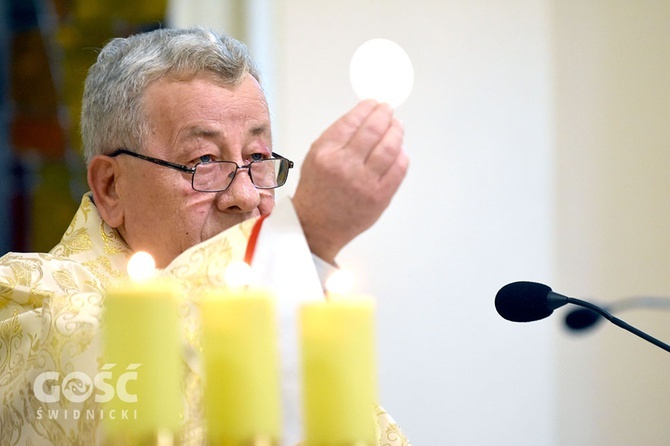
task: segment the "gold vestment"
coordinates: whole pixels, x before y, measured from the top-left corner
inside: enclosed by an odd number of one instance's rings
[[[87,193],[63,238],[49,253],[8,253],[0,259],[0,445],[90,445],[104,443],[101,419],[105,414],[92,397],[78,403],[62,397],[53,402],[42,402],[35,397],[33,386],[38,376],[46,371],[58,373],[61,380],[74,372],[95,376],[101,364],[101,343],[99,334],[104,290],[126,278],[126,264],[132,252],[115,230],[104,223],[90,197]],[[255,220],[249,220],[189,249],[176,258],[162,273],[178,279],[185,288],[180,312],[183,318],[183,336],[185,341],[183,390],[186,402],[183,429],[177,436],[177,444],[205,444],[204,425],[198,354],[199,350],[197,297],[202,290],[223,284],[222,272],[231,261],[243,260],[248,240]],[[381,408],[377,407],[380,446],[397,446],[409,444],[395,423]],[[82,390],[61,388],[61,392]],[[68,384],[75,386],[77,380],[70,380]]]

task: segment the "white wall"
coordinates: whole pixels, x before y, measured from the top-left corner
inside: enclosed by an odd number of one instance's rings
[[[547,444],[554,435],[552,324],[515,325],[498,318],[493,306],[494,295],[503,284],[518,279],[551,280],[552,267],[552,119],[549,21],[546,1],[471,2],[467,1],[359,1],[318,2],[302,0],[285,0],[276,9],[279,35],[276,123],[282,133],[274,147],[299,161],[323,128],[357,102],[348,81],[348,62],[356,47],[371,37],[387,37],[401,44],[413,59],[417,79],[412,97],[396,113],[406,124],[406,147],[412,158],[409,175],[394,202],[376,226],[358,239],[339,257],[342,264],[358,271],[360,287],[378,297],[381,400],[415,445],[462,444],[530,445]]]
[[[670,206],[670,3],[666,0],[601,0],[597,1],[563,0],[555,2],[557,137],[557,242],[557,284],[566,292],[610,302],[631,295],[670,295]],[[613,326],[603,324],[588,334],[560,337],[556,372],[559,386],[560,444],[581,445],[670,445],[670,425],[667,421],[667,411],[670,406],[670,361],[667,353]],[[619,317],[661,339],[670,342],[669,312],[646,310],[621,313]]]

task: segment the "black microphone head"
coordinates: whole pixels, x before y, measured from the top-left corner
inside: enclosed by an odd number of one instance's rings
[[[495,306],[498,313],[507,320],[515,322],[528,322],[542,319],[548,317],[558,305],[552,305],[550,302],[550,293],[554,294],[549,286],[534,282],[528,282],[522,281],[508,284],[501,288],[497,294],[495,300]]]
[[[565,318],[565,323],[567,327],[575,331],[587,329],[593,326],[603,318],[598,313],[586,308],[577,308],[568,313]]]

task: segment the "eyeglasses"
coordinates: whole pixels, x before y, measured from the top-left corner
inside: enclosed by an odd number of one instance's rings
[[[246,165],[240,166],[232,161],[220,161],[202,162],[190,167],[151,157],[124,149],[118,149],[107,155],[113,157],[125,154],[166,167],[188,173],[192,175],[191,183],[194,190],[204,192],[216,192],[225,191],[233,181],[238,170],[247,168],[252,184],[258,189],[272,189],[283,186],[287,180],[289,169],[294,168],[294,163],[278,154],[272,152],[273,158],[252,161]]]

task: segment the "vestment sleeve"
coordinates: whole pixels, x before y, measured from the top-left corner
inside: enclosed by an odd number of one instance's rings
[[[91,414],[85,423],[87,411],[98,414],[95,398],[79,398],[93,391],[89,377],[95,376],[99,351],[98,331],[102,306],[102,295],[96,286],[95,279],[85,270],[73,262],[56,260],[41,254],[9,254],[0,259],[0,432],[8,444],[94,444],[96,435],[97,417]]]

